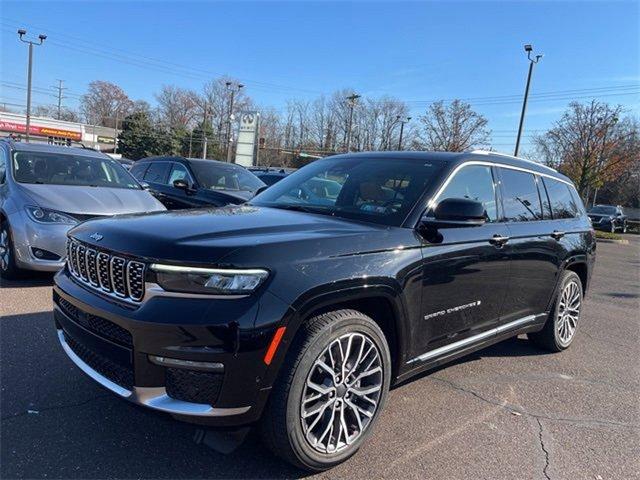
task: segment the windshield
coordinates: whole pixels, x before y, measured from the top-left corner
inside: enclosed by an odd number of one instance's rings
[[[319,160],[301,169],[285,178],[260,194],[251,201],[251,205],[306,211],[395,226],[400,226],[432,180],[443,166],[438,162],[389,158],[374,158],[358,157],[354,158],[331,159]]]
[[[14,153],[13,170],[14,179],[20,183],[103,187],[133,189],[142,189],[131,175],[116,161],[109,158],[101,158],[62,153],[22,152]]]
[[[261,180],[244,168],[232,165],[221,165],[217,163],[203,161],[199,162],[190,162],[190,164],[200,187],[213,190],[224,190],[247,191],[253,192],[265,185]]]
[[[590,208],[589,213],[603,214],[615,214],[616,212],[616,208],[612,206],[595,206],[595,207]]]

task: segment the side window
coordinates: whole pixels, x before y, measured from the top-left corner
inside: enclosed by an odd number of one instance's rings
[[[579,210],[568,185],[562,182],[548,178],[544,178],[544,182],[550,199],[552,211],[554,219],[573,218],[577,216]]]
[[[536,175],[535,177],[538,190],[539,196],[542,202],[543,218],[546,219],[553,219],[552,213],[551,206],[547,192],[541,177]]]
[[[143,180],[144,175],[146,170],[148,166],[148,164],[144,163],[146,164],[135,164],[131,167],[130,172],[134,177],[135,178],[140,181]]]
[[[488,221],[493,222],[497,221],[497,214],[495,190],[495,186],[491,168],[487,166],[476,165],[472,165],[461,168],[455,175],[439,196],[437,200],[443,200],[449,198],[462,198],[474,200],[483,203]]]
[[[170,166],[170,162],[155,162],[151,163],[147,171],[144,176],[144,180],[150,183],[162,184],[166,184]]]
[[[514,222],[521,221],[532,221],[542,219],[542,208],[534,175],[530,173],[504,168],[500,168],[501,174],[505,220]]]
[[[193,183],[190,175],[185,166],[181,164],[177,163],[173,163],[171,173],[169,177],[168,183],[171,187],[173,185],[174,181],[179,180],[186,180],[191,183]]]

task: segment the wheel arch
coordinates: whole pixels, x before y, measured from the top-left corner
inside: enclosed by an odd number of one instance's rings
[[[391,355],[392,367],[392,380],[398,376],[400,366],[404,364],[404,359],[407,349],[407,326],[405,308],[397,291],[389,285],[362,285],[360,286],[318,295],[309,298],[296,308],[297,314],[297,322],[293,326],[296,332],[291,332],[294,336],[301,325],[315,316],[335,310],[350,309],[358,311],[370,317],[382,330],[388,343]]]

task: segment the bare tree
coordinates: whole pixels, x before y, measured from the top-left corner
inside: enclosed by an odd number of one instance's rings
[[[94,81],[89,84],[88,92],[82,96],[80,104],[80,109],[85,118],[88,123],[110,127],[114,127],[118,118],[122,119],[132,111],[133,103],[121,87],[115,84],[104,81]]]
[[[443,101],[434,102],[428,109],[425,115],[418,117],[421,124],[420,135],[423,149],[437,151],[448,151],[457,152],[464,151],[476,146],[485,146],[489,140],[490,132],[487,128],[488,120],[483,116],[471,109],[471,105],[460,100],[455,100],[446,105]]]
[[[170,129],[185,129],[193,126],[194,120],[198,112],[198,97],[196,93],[192,91],[171,85],[164,85],[159,92],[154,95],[158,104],[156,113],[158,121],[163,127]]]
[[[570,104],[568,109],[549,131],[534,138],[535,152],[541,161],[548,165],[558,169],[570,177],[575,183],[581,196],[588,203],[591,194],[607,182],[615,179],[629,169],[640,154],[640,141],[638,137],[638,122],[630,118],[620,120],[623,110],[621,106],[614,106],[594,100],[585,104],[574,102]]]
[[[32,111],[32,115],[38,117],[44,117],[48,118],[57,119],[58,117],[58,109],[57,105],[37,105]],[[80,122],[80,116],[77,112],[66,107],[62,107],[60,111],[60,120],[72,122]]]

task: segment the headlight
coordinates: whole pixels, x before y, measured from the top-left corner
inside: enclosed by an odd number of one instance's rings
[[[77,219],[67,214],[53,210],[46,209],[35,206],[27,206],[26,208],[27,212],[32,219],[37,222],[43,223],[74,224],[78,223]]]
[[[157,283],[166,290],[177,292],[196,293],[220,295],[246,295],[255,290],[268,276],[268,271],[260,269],[218,269],[187,267],[157,264],[152,264],[150,268],[155,272]]]

